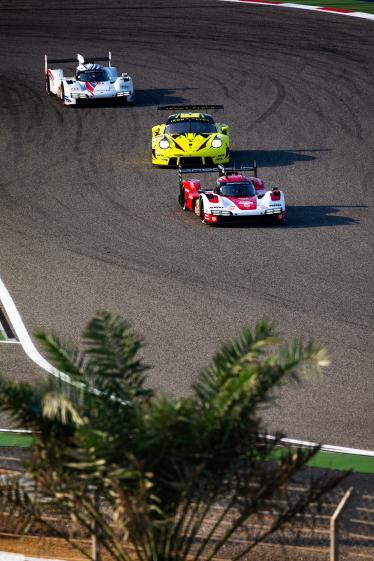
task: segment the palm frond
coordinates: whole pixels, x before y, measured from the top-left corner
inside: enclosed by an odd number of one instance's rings
[[[89,324],[84,334],[84,342],[87,348],[86,353],[89,362],[88,369],[95,378],[95,384],[98,389],[107,393],[111,393],[125,399],[130,396],[138,398],[149,398],[153,393],[149,390],[144,388],[145,377],[144,372],[149,368],[137,357],[142,345],[141,341],[133,334],[129,323],[121,318],[105,312],[96,315]]]
[[[34,387],[27,383],[22,383],[14,382],[4,377],[0,377],[0,411],[8,413],[14,422],[17,428],[27,428],[31,430],[38,431],[43,424],[42,415],[42,409],[40,401],[42,391],[39,386]]]
[[[43,396],[42,403],[42,414],[47,418],[53,421],[56,421],[64,425],[72,423],[75,426],[83,425],[85,421],[79,413],[77,409],[70,399],[68,399],[63,393],[49,392]]]
[[[80,382],[84,382],[84,356],[80,350],[70,343],[63,341],[58,335],[48,335],[39,331],[34,335],[41,341],[49,359],[55,368],[61,372],[71,377],[72,381]]]
[[[0,411],[10,412],[18,426],[30,428],[38,432],[30,461],[25,464],[26,473],[34,482],[40,497],[46,498],[89,533],[94,528],[107,551],[118,561],[129,561],[136,558],[140,561],[181,561],[198,557],[213,558],[253,515],[260,515],[271,502],[275,518],[271,530],[265,529],[250,544],[234,552],[238,559],[257,543],[304,511],[312,500],[319,500],[338,481],[340,477],[314,479],[296,501],[288,492],[288,486],[318,450],[289,449],[280,455],[276,449],[281,435],[271,440],[263,438],[264,427],[258,408],[273,398],[275,388],[286,382],[295,382],[308,373],[319,373],[328,363],[326,353],[312,341],[305,343],[297,339],[281,347],[273,323],[266,321],[258,322],[253,330],[244,329],[241,335],[222,346],[206,369],[202,371],[189,397],[172,398],[146,388],[146,368],[139,356],[142,344],[126,321],[108,313],[98,313],[85,330],[83,351],[61,341],[58,337],[39,336],[56,368],[70,376],[71,384],[65,384],[62,378],[49,380],[34,387],[0,378]],[[8,499],[27,508],[27,497],[8,493]],[[212,522],[210,518],[218,504],[222,511]],[[0,484],[0,499],[5,496]]]
[[[202,371],[197,382],[193,386],[194,391],[203,403],[211,400],[218,393],[224,385],[227,379],[231,377],[236,366],[243,362],[247,363],[254,362],[257,358],[263,354],[268,347],[275,344],[278,340],[275,331],[275,323],[265,321],[261,321],[256,324],[254,334],[250,328],[245,328],[239,337],[230,341],[223,345],[213,358],[209,367]]]

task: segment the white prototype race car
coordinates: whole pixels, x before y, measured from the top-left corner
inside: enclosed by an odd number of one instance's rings
[[[75,105],[80,102],[114,98],[123,103],[132,103],[134,100],[134,88],[132,78],[126,72],[119,75],[116,67],[111,66],[111,51],[107,56],[91,57],[85,58],[79,53],[76,58],[67,59],[49,59],[45,54],[45,83],[46,91],[49,95],[53,95],[59,97],[64,105]],[[72,62],[78,62],[75,74],[71,76],[65,76],[62,68],[49,68],[50,64],[74,63]],[[97,60],[101,62],[105,61],[109,62],[108,66],[97,64]]]

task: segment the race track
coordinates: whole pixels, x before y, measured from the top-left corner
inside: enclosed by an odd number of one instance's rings
[[[151,383],[175,394],[187,392],[201,367],[206,365],[219,343],[264,316],[276,320],[283,337],[312,336],[328,347],[333,363],[322,379],[306,381],[301,387],[283,388],[280,397],[266,412],[270,428],[284,429],[289,436],[348,446],[374,449],[373,366],[373,267],[374,23],[360,19],[298,10],[224,3],[214,0],[164,0],[50,1],[24,0],[14,3],[9,0],[0,5],[1,78],[0,83],[1,160],[0,209],[1,276],[10,291],[30,333],[43,329],[76,341],[95,310],[107,309],[127,316],[146,341],[145,358],[154,367],[150,373]],[[287,227],[274,228],[256,225],[215,228],[205,226],[177,206],[177,171],[152,169],[150,162],[150,128],[161,119],[156,105],[168,103],[224,103],[225,112],[217,116],[230,125],[234,162],[251,164],[255,158],[265,182],[283,187],[289,208]],[[113,52],[113,64],[133,75],[138,98],[135,107],[66,108],[44,93],[44,52],[53,57],[99,54]],[[0,371],[21,379],[34,379],[43,375],[18,346],[0,346]]]

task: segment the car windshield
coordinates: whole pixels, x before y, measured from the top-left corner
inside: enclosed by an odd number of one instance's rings
[[[218,191],[221,195],[231,197],[250,197],[256,195],[254,187],[252,183],[248,181],[249,182],[235,182],[231,183],[227,182],[223,182],[219,184]]]
[[[198,120],[187,120],[174,123],[171,123],[166,126],[165,133],[173,135],[174,134],[184,134],[188,133],[201,134],[210,134],[216,132],[216,126],[212,123],[207,122]]]
[[[105,69],[100,69],[96,70],[91,70],[81,71],[77,73],[77,80],[83,82],[99,82],[108,81],[109,77]]]

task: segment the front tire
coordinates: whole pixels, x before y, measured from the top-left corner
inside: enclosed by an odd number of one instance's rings
[[[206,224],[206,222],[204,216],[204,204],[202,199],[200,199],[200,220],[202,224]]]
[[[186,204],[185,194],[184,189],[181,189],[180,194],[180,204],[182,208],[183,211],[188,211]]]

